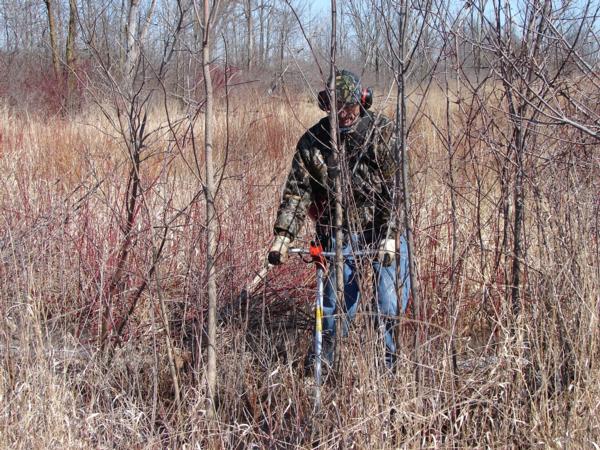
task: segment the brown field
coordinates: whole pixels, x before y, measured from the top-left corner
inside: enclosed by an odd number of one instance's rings
[[[401,362],[395,374],[381,368],[382,343],[372,323],[368,289],[349,336],[343,340],[341,372],[328,378],[323,388],[323,409],[315,414],[312,408],[313,383],[302,371],[302,362],[310,341],[314,277],[312,268],[297,259],[272,271],[242,311],[235,308],[237,295],[262,266],[271,237],[271,227],[296,140],[321,114],[312,102],[247,93],[231,100],[228,117],[221,100],[216,111],[216,147],[221,184],[217,199],[219,231],[218,278],[219,307],[217,420],[206,420],[205,339],[206,288],[202,142],[202,119],[195,124],[196,141],[191,140],[184,112],[169,107],[170,127],[163,107],[153,108],[140,176],[141,188],[126,264],[116,277],[123,247],[129,158],[122,136],[96,108],[69,118],[32,115],[0,108],[0,313],[0,447],[18,448],[600,448],[600,242],[600,167],[597,149],[574,130],[538,127],[526,153],[524,246],[521,311],[517,316],[511,308],[510,287],[514,172],[507,144],[501,103],[490,93],[490,109],[477,114],[468,99],[453,103],[448,122],[443,93],[432,93],[409,134],[417,263],[422,306],[418,318],[411,307],[400,323]],[[391,113],[394,105],[375,105]],[[127,316],[121,333],[114,332]]]

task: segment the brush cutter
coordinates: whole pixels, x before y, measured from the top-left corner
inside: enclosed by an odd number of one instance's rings
[[[315,357],[314,364],[315,388],[315,410],[320,409],[321,397],[322,359],[322,329],[323,307],[324,285],[324,280],[327,269],[327,263],[323,249],[320,243],[316,243],[312,241],[309,248],[309,253],[311,260],[315,265],[316,271],[317,288],[315,306],[314,353]]]
[[[290,248],[288,253],[303,256],[309,255],[310,259],[304,261],[308,263],[314,263],[316,270],[316,285],[315,312],[314,343],[314,368],[315,390],[315,410],[319,411],[321,400],[322,368],[322,356],[323,338],[322,331],[324,288],[325,278],[328,268],[327,259],[333,259],[335,256],[335,252],[327,252],[323,251],[322,245],[312,240],[308,250],[300,248]],[[241,293],[238,301],[243,302],[247,301],[248,293],[251,293],[259,284],[265,280],[268,272],[273,266],[267,263],[255,277],[253,280]],[[378,251],[358,251],[352,253],[352,256],[362,256],[375,255]]]

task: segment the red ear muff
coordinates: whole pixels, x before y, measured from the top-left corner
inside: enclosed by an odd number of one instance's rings
[[[370,109],[372,105],[373,99],[373,93],[372,89],[370,87],[362,89],[361,94],[361,100],[360,102],[362,107],[366,110]]]

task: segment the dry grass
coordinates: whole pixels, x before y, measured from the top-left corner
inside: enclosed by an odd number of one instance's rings
[[[448,152],[428,119],[422,117],[411,136],[418,266],[424,305],[422,318],[409,315],[402,320],[400,365],[394,374],[381,367],[382,342],[371,322],[369,302],[364,300],[356,322],[343,345],[343,370],[329,377],[323,389],[324,406],[319,414],[312,412],[312,380],[302,374],[302,361],[310,341],[310,306],[314,280],[311,268],[297,261],[273,271],[242,312],[226,319],[219,326],[218,422],[206,422],[202,332],[205,308],[203,199],[191,142],[182,140],[184,126],[177,129],[178,147],[159,110],[151,118],[153,134],[142,174],[144,202],[136,218],[135,237],[123,285],[112,300],[111,319],[116,323],[125,313],[134,292],[147,277],[161,224],[170,225],[156,276],[151,278],[113,354],[99,351],[99,317],[119,251],[128,160],[120,137],[95,113],[69,120],[20,116],[4,108],[0,116],[0,211],[0,293],[2,320],[0,327],[0,446],[15,448],[366,448],[475,448],[597,448],[600,444],[599,328],[600,288],[598,228],[599,164],[594,152],[541,135],[529,158],[522,312],[515,318],[509,300],[510,242],[501,243],[506,219],[501,211],[502,121],[486,127],[487,116],[468,120],[464,110],[456,110],[452,117],[454,187],[448,181]],[[261,265],[279,199],[279,193],[297,137],[319,116],[316,106],[303,103],[288,106],[286,101],[244,96],[232,100],[228,127],[223,108],[217,114],[219,161],[228,160],[219,195],[219,302],[225,312]],[[159,297],[166,302],[183,404],[178,410],[166,355],[166,335],[159,308]],[[415,318],[423,322],[420,359],[414,361]],[[429,101],[430,119],[445,124],[440,99]],[[451,187],[457,195],[454,217],[450,201]]]

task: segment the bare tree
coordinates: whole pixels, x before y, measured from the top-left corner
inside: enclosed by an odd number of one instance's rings
[[[143,22],[139,12],[140,4],[140,0],[129,0],[127,19],[124,35],[125,53],[123,71],[126,84],[131,92],[135,81],[136,71],[141,50],[141,43],[145,40],[149,24],[155,8],[156,0],[152,0],[147,10]]]
[[[151,55],[145,53],[145,38],[154,9],[153,1],[143,13],[139,8],[139,2],[133,0],[129,3],[127,33],[122,44],[126,49],[124,67],[113,63],[116,52],[96,40],[99,31],[97,22],[86,16],[97,12],[93,9],[86,9],[76,13],[74,0],[71,15],[77,14],[83,40],[98,69],[94,76],[95,83],[89,87],[89,95],[96,99],[96,104],[109,125],[119,138],[127,158],[127,175],[122,204],[114,209],[114,218],[119,227],[120,234],[115,246],[115,263],[108,267],[109,273],[100,275],[108,281],[98,289],[97,297],[99,321],[99,347],[106,350],[106,361],[111,362],[122,337],[135,313],[145,292],[151,287],[156,296],[160,308],[167,351],[168,363],[178,410],[181,403],[180,387],[168,317],[159,274],[159,270],[171,226],[182,213],[169,214],[169,195],[165,197],[164,210],[158,215],[163,217],[162,223],[154,225],[156,215],[148,198],[157,188],[155,180],[147,176],[146,168],[153,159],[160,157],[164,158],[163,167],[169,167],[169,151],[155,153],[151,144],[163,128],[149,125],[149,111],[155,96],[164,91],[155,89],[146,78],[136,76],[147,70],[153,74],[153,84],[164,85],[173,51],[180,33],[185,8],[178,8],[180,15],[175,22],[171,39],[165,41],[158,61],[152,66]],[[137,275],[132,268],[143,254],[151,255]],[[149,239],[142,238],[143,223],[149,223],[152,231]],[[162,175],[167,177],[169,172],[166,168]],[[98,186],[105,182],[100,179]],[[72,32],[70,42],[74,40]]]
[[[523,263],[525,259],[524,234],[526,211],[526,190],[527,169],[533,162],[530,156],[538,144],[539,131],[544,121],[556,127],[572,127],[593,138],[598,139],[598,126],[593,121],[599,116],[577,93],[577,88],[573,89],[575,77],[584,77],[592,85],[598,81],[597,76],[581,55],[582,42],[595,40],[589,33],[588,20],[595,21],[599,11],[594,9],[589,1],[580,5],[580,18],[569,18],[568,5],[558,6],[549,1],[539,1],[531,2],[495,2],[489,5],[485,2],[476,2],[471,5],[471,21],[480,24],[469,36],[462,34],[462,39],[471,43],[476,60],[485,58],[490,76],[501,84],[504,99],[507,105],[506,118],[510,127],[508,133],[502,133],[506,148],[502,163],[503,204],[504,228],[502,241],[504,249],[512,242],[510,253],[510,297],[513,315],[518,316],[522,309]],[[575,106],[572,111],[585,110],[585,115],[569,115],[567,105]],[[482,64],[480,60],[476,65],[479,83]],[[471,85],[474,94],[478,96],[477,85]],[[567,21],[570,27],[563,27]]]
[[[271,34],[269,33],[270,23],[273,15],[271,13],[273,6],[269,0],[261,0],[258,8],[259,12],[258,22],[259,20],[259,34],[258,57],[258,63],[262,66],[264,66],[266,62]]]
[[[77,5],[76,0],[69,0],[69,14],[68,31],[67,35],[65,57],[66,61],[67,99],[67,106],[70,110],[75,100],[74,98],[75,92],[74,94],[76,80],[75,75],[75,62],[76,58],[75,51],[75,44],[77,28]]]
[[[60,75],[60,56],[58,48],[58,41],[56,25],[55,21],[54,2],[51,0],[44,0],[46,6],[47,12],[48,27],[50,39],[50,47],[52,55],[52,61],[54,72],[54,74],[57,79]]]
[[[246,21],[246,68],[249,72],[253,69],[254,61],[255,46],[254,39],[254,23],[253,16],[254,12],[253,4],[252,0],[244,0],[244,14]]]
[[[403,227],[398,227],[396,242],[398,255],[401,234],[404,229],[407,246],[410,287],[415,317],[417,321],[415,337],[415,374],[417,381],[416,388],[420,389],[422,363],[421,359],[421,342],[427,339],[423,336],[424,324],[423,307],[420,296],[415,252],[413,220],[409,174],[408,140],[410,129],[407,116],[408,86],[406,79],[415,65],[415,55],[420,44],[423,33],[427,25],[427,18],[432,9],[430,1],[419,2],[401,1],[392,16],[386,16],[383,12],[389,10],[389,4],[383,5],[379,10],[385,25],[386,38],[390,47],[391,57],[389,61],[393,71],[396,89],[396,128],[395,153],[396,161],[400,170],[396,173],[395,188],[395,212],[398,222],[402,223]],[[399,277],[400,264],[397,269],[397,288],[400,292],[402,282]],[[417,110],[421,109],[418,104]]]
[[[215,400],[217,384],[217,366],[216,320],[217,298],[216,270],[215,261],[217,252],[218,236],[215,202],[216,189],[213,156],[213,91],[211,73],[211,61],[210,52],[212,28],[219,9],[219,0],[210,1],[204,0],[201,14],[195,0],[194,7],[196,15],[196,19],[200,25],[202,36],[202,62],[205,92],[204,127],[205,181],[204,191],[206,202],[206,244],[207,248],[206,259],[206,265],[208,297],[208,322],[207,326],[208,350],[207,369],[206,373],[208,394],[206,407],[208,419],[214,419],[216,414],[215,405]]]
[[[334,269],[336,274],[336,292],[338,317],[336,327],[336,366],[340,368],[341,352],[341,339],[343,326],[344,296],[344,258],[343,254],[344,240],[344,234],[343,225],[344,217],[342,173],[344,150],[340,144],[337,113],[336,86],[336,63],[337,41],[337,5],[336,0],[331,0],[331,27],[330,50],[330,64],[328,93],[331,107],[329,112],[330,130],[330,147],[334,156],[333,167],[336,168],[333,182],[335,186],[335,238],[336,242],[335,251]]]

